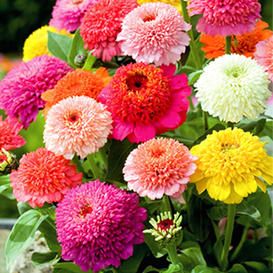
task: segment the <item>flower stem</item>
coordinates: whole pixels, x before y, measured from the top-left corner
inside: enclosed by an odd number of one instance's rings
[[[225,51],[226,54],[230,54],[231,52],[231,47],[232,37],[230,36],[226,36],[226,40]]]
[[[164,211],[167,211],[172,212],[170,201],[168,196],[164,195],[163,200],[163,207]]]
[[[249,227],[250,226],[246,225],[243,231],[243,233],[240,241],[237,247],[231,257],[231,261],[234,261],[240,252],[247,237],[248,232],[249,228]]]
[[[191,39],[190,45],[193,56],[193,60],[195,64],[198,69],[202,68],[202,62],[199,55],[194,36],[193,29],[191,28],[188,32],[189,35]],[[190,24],[191,26],[191,19],[188,13],[187,8],[187,1],[183,0],[180,0],[182,9],[182,14],[185,21],[185,22]]]
[[[177,254],[177,250],[175,244],[176,243],[169,243],[167,247],[166,247],[168,254],[170,260],[173,265],[179,265],[180,267],[179,271],[180,273],[184,273],[184,270],[183,265],[180,261]]]
[[[221,265],[221,269],[224,271],[227,269],[228,265],[228,256],[233,233],[234,225],[236,210],[236,205],[232,204],[228,206],[227,225],[225,232],[225,237],[224,246],[221,254],[220,261]]]
[[[98,167],[97,166],[96,161],[95,161],[93,156],[91,155],[90,154],[87,158],[87,164],[89,168],[92,172],[93,174],[93,178],[95,179],[100,178],[100,171]]]
[[[204,125],[204,129],[206,132],[209,128],[208,119],[208,113],[204,111],[203,111]]]

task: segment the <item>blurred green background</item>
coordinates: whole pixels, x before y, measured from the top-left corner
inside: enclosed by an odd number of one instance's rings
[[[48,23],[55,0],[0,0],[0,53],[10,56],[20,58],[24,41],[32,31]],[[16,151],[18,158],[24,153],[34,150],[42,144],[43,119],[40,115],[37,121],[30,126],[27,131],[23,131],[22,134],[26,139],[27,143],[24,147]],[[17,216],[16,202],[0,197],[0,218],[3,217],[8,218]],[[263,8],[262,12],[263,20],[267,21],[272,29],[272,0],[261,0]]]

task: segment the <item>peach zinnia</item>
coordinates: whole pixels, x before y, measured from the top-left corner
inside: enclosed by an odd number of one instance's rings
[[[11,184],[13,188],[13,192],[17,200],[21,202],[27,202],[33,207],[42,207],[46,203],[60,202],[69,189],[81,184],[82,180],[82,174],[76,172],[76,167],[63,157],[55,155],[54,153],[40,147],[37,151],[26,154],[21,158],[18,170],[12,172],[10,176]]]
[[[111,78],[108,73],[106,69],[102,67],[97,70],[93,73],[89,71],[85,71],[80,69],[78,69],[69,73],[59,81],[53,89],[49,90],[42,94],[42,98],[46,103],[44,111],[45,115],[51,107],[56,104],[63,99],[72,96],[87,96],[96,99],[98,95],[102,90],[109,82]]]
[[[63,156],[68,159],[72,159],[75,154],[83,158],[90,154],[98,151],[107,141],[107,136],[111,133],[112,123],[111,114],[107,111],[105,106],[91,98],[86,96],[75,96],[64,99],[52,107],[48,113],[44,133],[44,139],[47,149],[55,153]]]
[[[261,41],[265,40],[271,36],[273,32],[268,29],[268,24],[263,21],[258,21],[254,30],[250,32],[240,35],[234,36],[232,37],[231,52],[235,53],[249,57],[253,57],[254,53],[256,49],[256,45]],[[200,40],[203,45],[202,49],[204,52],[207,59],[216,58],[225,54],[225,37],[221,36],[214,36],[208,35],[201,33]]]
[[[181,197],[181,193],[185,190],[190,177],[194,172],[196,168],[195,162],[195,157],[191,155],[187,147],[175,140],[164,138],[160,138],[156,139],[153,139],[143,144],[139,145],[137,149],[133,150],[128,157],[123,170],[125,179],[128,183],[128,188],[136,192],[142,197],[146,196],[153,200],[162,198],[164,194],[176,198]]]

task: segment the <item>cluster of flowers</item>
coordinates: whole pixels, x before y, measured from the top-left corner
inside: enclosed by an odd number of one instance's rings
[[[0,83],[0,106],[9,117],[0,121],[0,147],[4,151],[14,149],[24,145],[24,140],[17,134],[23,127],[27,128],[36,118],[41,109],[45,118],[44,139],[45,147],[22,156],[18,169],[12,171],[10,177],[14,195],[19,202],[26,202],[33,207],[41,207],[46,203],[57,203],[56,220],[58,239],[61,244],[63,259],[73,261],[84,270],[92,269],[96,272],[111,265],[118,267],[121,261],[133,255],[133,246],[144,241],[144,223],[147,218],[147,210],[139,206],[139,196],[153,200],[168,196],[180,203],[189,182],[194,183],[199,194],[207,191],[210,197],[228,204],[240,203],[244,198],[260,189],[266,192],[266,185],[273,183],[273,158],[267,154],[259,138],[238,128],[231,128],[210,134],[205,140],[189,149],[183,144],[171,138],[157,136],[177,128],[185,122],[193,94],[186,74],[176,74],[176,65],[190,43],[194,43],[191,26],[181,14],[180,1],[88,0],[57,0],[49,26],[45,26],[31,34],[25,42],[23,62],[11,71]],[[260,20],[260,3],[256,0],[239,0],[225,1],[213,0],[191,0],[187,7],[190,15],[201,15],[197,26],[207,59],[216,58],[207,64],[194,86],[196,97],[203,110],[225,122],[238,123],[244,118],[254,119],[264,112],[270,95],[269,84],[273,77],[272,55],[273,51],[273,36],[266,23]],[[131,193],[98,180],[82,183],[83,175],[71,161],[75,157],[84,158],[99,151],[107,142],[109,138],[121,141],[126,139],[133,143],[140,143],[129,155],[123,168],[124,178]],[[130,63],[118,67],[112,77],[104,66],[97,69],[73,69],[65,62],[51,55],[47,47],[48,31],[71,37],[78,28],[83,39],[85,48],[104,64],[120,56],[130,56]],[[230,37],[230,49],[233,54],[225,54],[225,36]],[[177,233],[182,220],[176,214],[173,229]],[[168,234],[165,229],[163,233],[159,230],[156,235]],[[173,219],[166,214],[161,220]],[[7,157],[3,152],[3,158],[2,163]]]

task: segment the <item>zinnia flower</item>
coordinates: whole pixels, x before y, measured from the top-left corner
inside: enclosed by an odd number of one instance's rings
[[[273,32],[268,29],[268,24],[262,21],[258,21],[254,30],[250,32],[240,35],[234,36],[232,37],[231,52],[246,56],[247,57],[253,57],[255,52],[257,43],[261,41],[265,40],[271,36]],[[205,53],[206,58],[209,59],[215,58],[221,56],[225,54],[225,37],[221,36],[214,36],[203,34],[200,35],[200,41],[203,45],[202,49]]]
[[[121,260],[125,260],[133,255],[133,245],[143,243],[144,239],[143,233],[144,225],[143,223],[147,217],[145,209],[140,207],[137,194],[130,194],[112,185],[108,185],[96,180],[82,185],[79,187],[72,189],[58,205],[56,212],[56,220],[58,239],[62,247],[62,257],[66,260],[71,260],[81,267],[85,271],[91,269],[95,272],[99,271],[111,265],[117,268],[120,264]]]
[[[212,199],[223,201],[225,203],[240,203],[242,199],[252,193],[256,192],[258,187],[266,192],[266,183],[272,186],[273,180],[273,158],[267,155],[264,147],[264,143],[260,141],[257,136],[253,136],[249,133],[237,128],[233,129],[229,128],[223,131],[214,132],[210,135],[201,143],[195,146],[191,149],[191,153],[198,157],[197,164],[197,170],[191,178],[191,182],[196,184],[197,191],[200,194],[206,190]]]
[[[71,70],[69,66],[64,62],[54,57],[43,55],[44,56],[37,57],[26,63],[22,63],[9,72],[6,76],[0,83],[0,107],[5,110],[8,116],[17,118],[26,128],[36,117],[39,110],[43,108],[45,103],[41,98],[41,94],[47,90],[52,89],[55,85],[65,74]]]
[[[52,15],[52,19],[50,21],[50,25],[55,27],[59,29],[65,29],[70,32],[72,32],[79,28],[80,25],[84,15],[87,9],[93,4],[97,2],[97,0],[57,0],[57,1],[53,9]]]
[[[128,188],[136,192],[142,197],[146,196],[153,200],[162,198],[164,194],[175,197],[175,198],[179,197],[186,188],[189,178],[194,172],[196,167],[194,163],[195,158],[190,153],[187,147],[175,140],[164,138],[159,138],[150,140],[138,146],[138,148],[132,151],[129,155],[127,159],[123,170],[124,178],[128,183]]]
[[[196,96],[201,104],[203,110],[216,117],[227,122],[238,122],[244,117],[251,118],[249,119],[255,118],[265,110],[267,100],[271,94],[268,88],[269,82],[267,74],[260,65],[257,64],[255,60],[246,57],[242,55],[233,54],[231,55],[225,55],[208,64],[205,68],[203,73],[195,85],[197,92]]]
[[[18,134],[22,128],[23,127],[17,120],[13,118],[9,118],[8,116],[4,121],[0,115],[0,150],[3,149],[7,150],[7,151],[18,148],[24,145],[25,144],[25,140],[19,135]]]
[[[185,22],[177,10],[172,6],[162,3],[147,3],[131,11],[125,18],[122,25],[122,29],[116,40],[121,42],[121,47],[124,54],[132,56],[137,62],[152,63],[159,65],[166,64],[164,65],[174,64],[180,59],[181,54],[185,52],[186,48],[189,44],[190,38],[186,32],[192,27]]]
[[[197,29],[199,32],[203,32],[209,35],[219,35],[223,36],[236,35],[242,34],[251,31],[255,26],[256,22],[260,17],[261,6],[258,0],[231,0],[227,1],[219,0],[190,0],[190,4],[188,5],[188,9],[191,15],[201,14],[202,16],[199,20],[197,25]]]
[[[263,66],[268,73],[269,75],[270,80],[273,82],[273,36],[270,37],[270,38],[264,41],[262,41],[257,45],[255,54],[255,58],[258,63]]]
[[[60,34],[69,36],[70,34],[64,30],[59,30],[54,27],[50,26],[44,26],[34,31],[25,41],[23,49],[23,61],[28,61],[34,58],[35,57],[43,55],[51,55],[48,49],[48,32],[52,32]]]
[[[21,202],[27,202],[33,207],[42,207],[46,203],[60,202],[69,189],[81,184],[82,178],[82,174],[77,172],[75,166],[61,156],[58,156],[51,152],[43,148],[40,148],[34,152],[28,153],[21,158],[19,167],[17,171],[13,171],[10,176],[11,184],[13,188],[13,192],[17,200]]]
[[[181,12],[181,4],[180,0],[138,0],[137,2],[140,4],[155,2],[162,2],[173,6],[177,8],[176,9],[180,12]]]
[[[93,54],[98,58],[102,58],[103,61],[109,61],[115,56],[120,55],[121,51],[120,46],[120,42],[117,42],[116,39],[118,34],[121,30],[121,25],[124,18],[127,14],[137,6],[136,0],[114,0],[116,1],[108,0],[101,0],[96,4],[91,6],[86,13],[84,17],[80,28],[80,32],[83,39],[86,47],[90,50],[94,50]]]
[[[190,94],[191,90],[189,86],[186,75],[174,75],[175,70],[174,66],[158,68],[153,65],[146,65],[142,63],[138,63],[120,67],[116,72],[109,86],[104,89],[99,96],[100,101],[107,105],[108,109],[112,114],[113,120],[113,138],[120,140],[127,138],[132,142],[144,142],[154,137],[158,133],[162,133],[178,127],[185,121],[187,112],[189,105],[187,98]]]
[[[89,71],[86,71],[78,69],[69,73],[60,80],[53,89],[47,91],[42,94],[42,98],[46,103],[44,111],[45,115],[51,107],[63,99],[72,96],[87,96],[96,99],[98,95],[106,85],[110,82],[111,78],[108,73],[106,69],[102,67],[97,70],[93,73]]]
[[[76,154],[82,158],[84,158],[89,154],[97,152],[107,141],[107,136],[111,133],[112,123],[111,114],[107,111],[105,106],[89,97],[83,96],[74,96],[62,100],[51,108],[48,113],[45,126],[44,135],[44,139],[47,149],[59,155],[63,155],[65,158],[70,159]]]

